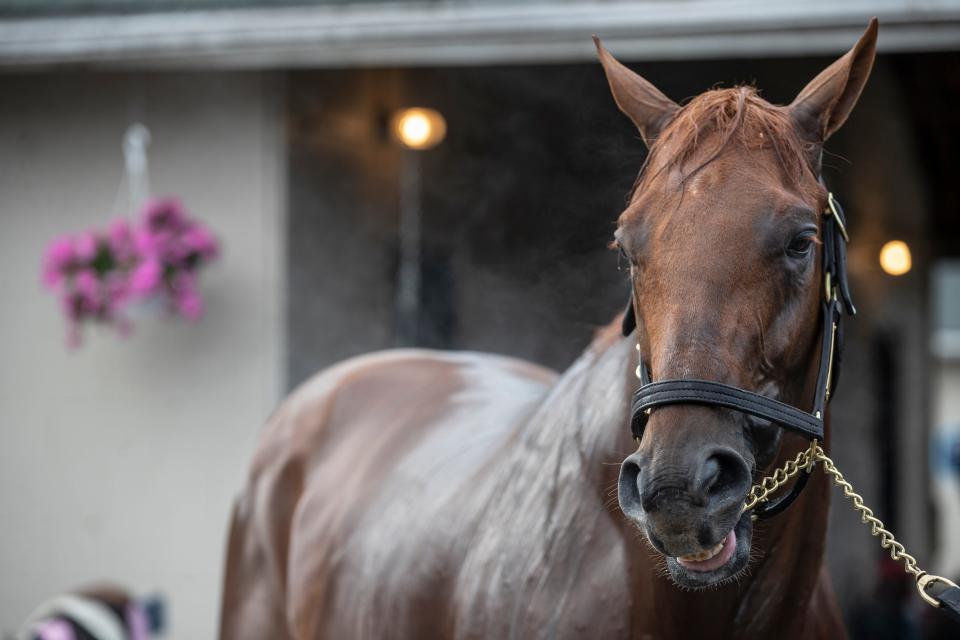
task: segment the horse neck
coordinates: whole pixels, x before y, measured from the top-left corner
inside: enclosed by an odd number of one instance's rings
[[[587,352],[567,371],[554,391],[561,412],[576,412],[576,419],[563,421],[569,428],[552,435],[575,445],[582,458],[584,472],[608,508],[611,517],[621,528],[631,569],[635,624],[645,629],[652,619],[663,637],[691,637],[691,620],[702,620],[703,633],[710,637],[751,637],[786,636],[804,631],[823,561],[829,499],[829,483],[821,472],[811,478],[805,491],[789,509],[768,521],[755,522],[753,544],[754,556],[747,573],[732,583],[710,591],[694,592],[679,590],[664,574],[662,557],[650,548],[644,537],[623,517],[615,498],[619,463],[635,449],[629,429],[629,400],[638,382],[635,377],[636,357],[632,340],[615,337],[613,326],[601,333]],[[806,445],[800,440],[785,436],[778,465]]]
[[[612,488],[615,492],[620,462],[635,449],[629,430],[629,399],[635,379],[629,364],[635,353],[631,342],[621,337],[618,322],[601,330],[591,345],[562,376],[551,392],[545,406],[546,410],[535,422],[543,438],[549,440],[553,449],[559,448],[576,451],[588,481],[607,496]]]

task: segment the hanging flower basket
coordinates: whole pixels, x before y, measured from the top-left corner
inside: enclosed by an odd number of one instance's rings
[[[126,219],[117,219],[104,231],[98,229],[56,239],[48,246],[43,259],[42,276],[44,285],[58,295],[68,326],[68,344],[73,348],[81,344],[83,324],[94,323],[111,326],[124,336],[133,329],[127,310],[132,303],[158,302],[173,314],[192,321],[198,320],[203,314],[203,300],[197,284],[197,274],[201,267],[218,256],[219,245],[212,233],[202,224],[190,218],[178,198],[150,199],[142,208],[138,220],[132,224]]]

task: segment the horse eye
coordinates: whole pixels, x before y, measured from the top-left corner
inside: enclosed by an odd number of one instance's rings
[[[787,249],[787,253],[792,257],[798,258],[802,258],[809,255],[814,243],[815,232],[811,231],[806,231],[794,237]]]

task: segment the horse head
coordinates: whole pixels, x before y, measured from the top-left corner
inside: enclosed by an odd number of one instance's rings
[[[711,90],[680,106],[613,58],[597,40],[598,52],[617,105],[637,126],[650,151],[628,205],[619,219],[615,242],[630,264],[638,349],[652,379],[689,378],[725,383],[800,407],[811,405],[819,363],[820,309],[823,285],[821,228],[828,195],[819,179],[822,144],[844,123],[864,87],[874,59],[877,28],[875,19],[855,46],[811,81],[788,107],[771,105],[750,86]],[[754,528],[742,505],[754,479],[797,446],[774,425],[733,410],[701,405],[662,406],[650,415],[636,451],[622,463],[618,492],[621,511],[644,532],[654,548],[666,557],[669,574],[681,587],[702,588],[728,580],[747,567]]]

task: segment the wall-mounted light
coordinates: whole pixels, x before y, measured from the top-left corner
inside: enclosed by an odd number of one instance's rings
[[[446,121],[440,113],[432,109],[416,107],[402,110],[394,114],[392,128],[395,135],[400,142],[409,148],[417,150],[424,150],[434,147],[444,139],[446,131]]]
[[[891,240],[884,244],[879,255],[879,261],[882,268],[887,274],[897,276],[905,274],[910,271],[912,264],[912,258],[909,246],[904,242],[900,240]]]
[[[400,194],[398,229],[398,262],[395,298],[395,341],[397,346],[415,346],[420,344],[422,245],[421,176],[422,153],[400,153],[399,164]],[[443,116],[434,109],[414,107],[396,111],[390,121],[392,134],[401,144],[413,151],[423,151],[436,146],[444,139],[447,127]]]

